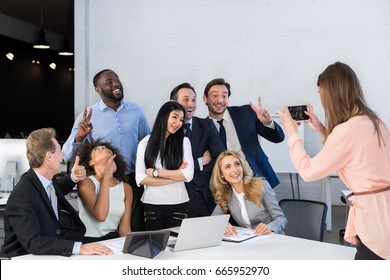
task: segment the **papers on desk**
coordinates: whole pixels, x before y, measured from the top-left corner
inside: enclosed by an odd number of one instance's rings
[[[6,205],[7,203],[8,198],[10,194],[9,192],[0,192],[0,205]]]
[[[108,247],[112,250],[114,254],[117,254],[122,253],[123,246],[125,241],[125,237],[121,237],[123,238],[118,238],[106,240],[102,242],[100,242]]]
[[[224,235],[223,237],[223,241],[233,242],[238,243],[257,237],[257,235],[255,234],[253,229],[244,228],[240,227],[235,227],[237,234],[235,235]]]

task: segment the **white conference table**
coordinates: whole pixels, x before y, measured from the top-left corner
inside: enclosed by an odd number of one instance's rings
[[[355,248],[351,247],[321,242],[281,235],[274,234],[268,237],[257,237],[240,243],[224,242],[219,246],[176,252],[174,252],[168,247],[152,259],[155,260],[353,260],[356,252]],[[71,257],[51,256],[26,255],[13,258],[12,260],[148,260],[148,258],[141,257],[129,254],[125,254],[121,252],[122,247],[124,243],[124,237],[102,242],[114,249],[115,254],[106,256],[88,256],[72,255]]]

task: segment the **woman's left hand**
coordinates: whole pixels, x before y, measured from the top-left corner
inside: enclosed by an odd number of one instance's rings
[[[269,234],[273,232],[271,228],[269,228],[266,224],[262,223],[261,223],[257,225],[255,229],[255,234],[258,235],[264,235]]]
[[[286,106],[283,111],[278,110],[277,112],[280,120],[288,135],[289,136],[293,134],[298,132],[297,125],[296,121],[293,120],[287,106]]]

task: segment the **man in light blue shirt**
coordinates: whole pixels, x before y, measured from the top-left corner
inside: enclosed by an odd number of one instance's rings
[[[138,105],[134,103],[123,99],[123,86],[117,74],[109,69],[104,69],[96,74],[93,79],[93,83],[96,91],[102,99],[78,115],[73,126],[69,137],[63,146],[66,161],[70,161],[76,154],[79,146],[83,141],[100,138],[105,141],[109,141],[118,148],[126,160],[128,167],[127,171],[129,182],[133,188],[132,227],[133,231],[144,230],[143,213],[143,206],[140,200],[142,195],[143,189],[136,186],[134,173],[135,169],[136,155],[137,147],[140,140],[150,133],[150,128],[145,114],[142,108]]]

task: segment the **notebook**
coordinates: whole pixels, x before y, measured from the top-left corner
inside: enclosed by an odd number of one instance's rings
[[[202,217],[190,218],[183,219],[182,223],[180,227],[171,228],[171,232],[173,235],[177,232],[177,239],[172,242],[169,242],[167,246],[173,249],[173,251],[180,251],[192,249],[195,249],[220,245],[230,216],[228,213],[223,215],[207,216]]]
[[[239,227],[235,227],[236,231],[236,235],[224,235],[223,237],[223,241],[225,241],[239,243],[255,237],[257,237],[254,230],[252,229],[245,228]]]

